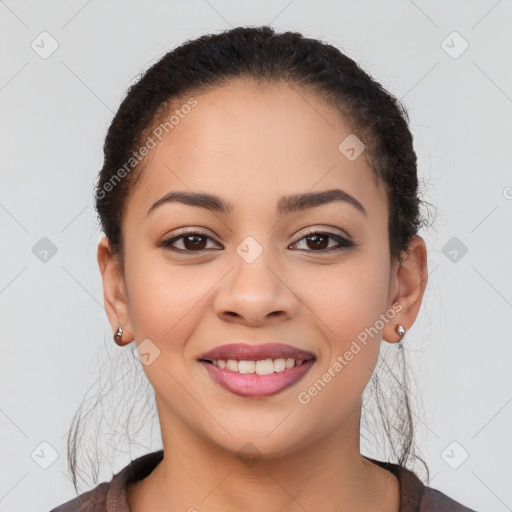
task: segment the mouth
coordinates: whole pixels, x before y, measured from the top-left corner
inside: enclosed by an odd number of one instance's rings
[[[223,388],[239,396],[246,397],[264,397],[273,395],[283,391],[298,382],[315,363],[316,357],[311,353],[289,345],[279,344],[251,345],[241,344],[222,345],[202,356],[197,360],[204,367],[211,378]]]

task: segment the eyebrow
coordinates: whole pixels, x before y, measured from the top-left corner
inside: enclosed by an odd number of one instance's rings
[[[367,217],[367,213],[363,205],[352,195],[340,189],[332,189],[327,191],[317,192],[310,192],[302,194],[297,194],[281,197],[277,203],[276,212],[281,216],[290,213],[299,212],[333,202],[341,202],[350,204]],[[171,191],[153,204],[149,209],[147,215],[160,206],[167,203],[176,202],[192,206],[204,208],[210,211],[222,214],[231,214],[235,206],[230,202],[212,194],[204,193],[181,191]]]

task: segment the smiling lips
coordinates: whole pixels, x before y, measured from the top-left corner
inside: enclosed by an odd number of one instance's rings
[[[205,367],[212,379],[228,391],[243,397],[263,397],[272,395],[282,391],[300,380],[314,363],[316,359],[312,353],[292,346],[278,343],[271,343],[259,345],[250,345],[238,343],[219,346],[197,358],[199,362]]]

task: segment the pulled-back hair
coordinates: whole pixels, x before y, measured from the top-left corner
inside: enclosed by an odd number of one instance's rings
[[[406,111],[398,99],[388,92],[353,60],[331,45],[295,32],[276,33],[270,26],[239,27],[216,34],[205,35],[186,42],[166,54],[144,72],[138,81],[129,88],[108,130],[104,145],[104,162],[96,184],[96,208],[102,230],[108,238],[112,251],[123,257],[123,237],[121,223],[128,199],[144,170],[145,160],[136,158],[155,126],[175,108],[190,104],[190,98],[213,87],[221,86],[237,79],[243,79],[263,85],[283,82],[294,88],[313,91],[349,124],[352,131],[365,145],[364,157],[376,181],[384,186],[388,200],[388,224],[390,257],[401,261],[410,241],[424,223],[421,213],[415,151]],[[403,348],[401,343],[393,348],[402,374],[400,378],[394,375],[391,367],[380,359],[367,390],[372,392],[375,406],[363,405],[363,411],[378,411],[391,448],[391,461],[404,467],[413,458],[423,461],[415,452],[413,420],[409,401]],[[68,463],[76,490],[78,456],[84,428],[81,411],[75,415],[68,437]],[[366,418],[362,418],[362,426],[370,425]],[[380,382],[386,382],[385,390]]]

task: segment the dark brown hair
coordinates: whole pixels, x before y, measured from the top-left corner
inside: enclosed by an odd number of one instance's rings
[[[388,226],[390,256],[401,261],[410,241],[424,223],[421,213],[415,153],[407,114],[400,102],[373,79],[353,60],[331,45],[295,32],[276,33],[270,26],[238,27],[221,33],[205,35],[185,43],[167,53],[144,72],[138,81],[130,87],[109,128],[104,145],[104,162],[96,186],[96,208],[101,226],[111,245],[112,250],[123,256],[122,218],[128,199],[144,169],[144,159],[140,159],[140,148],[147,144],[152,128],[182,102],[185,106],[192,96],[215,86],[221,86],[235,79],[246,79],[262,85],[283,82],[299,90],[303,88],[313,91],[346,120],[353,131],[366,147],[363,154],[377,182],[385,187],[389,208]],[[386,397],[376,377],[369,387],[377,398],[376,404],[397,463],[403,467],[412,456],[422,461],[414,452],[412,418],[405,377],[398,379],[387,365],[391,392]],[[68,439],[68,460],[76,489],[77,450],[80,421],[80,415]],[[406,374],[402,344],[397,351],[402,357],[402,374]],[[399,443],[394,439],[398,431]]]

